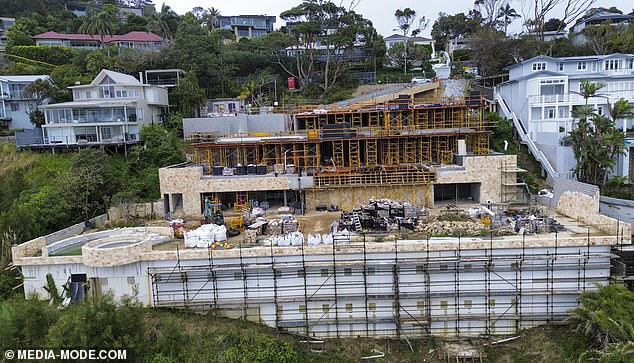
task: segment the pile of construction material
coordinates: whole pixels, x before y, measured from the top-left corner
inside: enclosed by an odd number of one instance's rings
[[[281,219],[282,223],[282,230],[284,234],[295,232],[298,230],[298,222],[293,215],[283,215]]]
[[[438,220],[438,218],[433,217],[427,222],[419,222],[415,230],[417,232],[424,233],[430,236],[478,236],[489,230],[482,223],[471,220],[461,221],[452,221]]]
[[[426,208],[419,208],[409,203],[390,200],[388,199],[370,199],[368,205],[361,205],[360,209],[355,209],[351,212],[343,212],[339,230],[345,228],[352,231],[359,231],[363,229],[387,231],[397,230],[402,227],[414,230],[420,219],[424,219],[428,214]]]
[[[258,232],[257,230],[246,229],[244,233],[244,239],[245,243],[255,243],[257,242],[257,238]]]
[[[210,248],[217,242],[223,242],[227,240],[227,230],[224,225],[206,224],[194,230],[186,232],[184,232],[184,243],[186,248]]]
[[[271,235],[281,235],[282,233],[282,220],[278,219],[273,219],[275,220],[270,220],[267,227],[267,232]]]

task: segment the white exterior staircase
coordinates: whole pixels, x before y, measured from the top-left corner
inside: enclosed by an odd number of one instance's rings
[[[507,119],[511,120],[520,137],[520,141],[528,146],[531,153],[542,166],[550,178],[560,178],[569,179],[573,176],[568,172],[560,172],[556,171],[546,156],[533,141],[525,127],[517,117],[515,113],[509,109],[501,94],[495,90],[495,98],[497,103]]]

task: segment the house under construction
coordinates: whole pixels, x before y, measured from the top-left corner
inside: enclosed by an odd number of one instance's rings
[[[166,202],[166,210],[179,211],[186,215],[200,215],[205,197],[217,198],[224,204],[247,205],[250,200],[271,201],[273,205],[295,203],[309,210],[323,206],[335,205],[347,210],[374,197],[408,201],[416,205],[430,206],[439,201],[510,202],[520,196],[522,183],[517,183],[516,157],[490,153],[489,138],[493,124],[484,117],[485,102],[478,96],[454,98],[431,97],[423,98],[405,97],[383,102],[359,103],[343,106],[315,106],[294,109],[288,130],[279,131],[231,134],[197,134],[191,138],[194,164],[183,164],[160,170],[161,190]],[[261,123],[257,130],[264,130]]]

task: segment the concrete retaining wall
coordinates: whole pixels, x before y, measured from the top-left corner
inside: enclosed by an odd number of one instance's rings
[[[601,196],[600,201],[599,209],[601,213],[610,217],[618,219],[626,223],[629,223],[631,227],[634,223],[634,201]]]
[[[157,200],[159,201],[143,203],[124,203],[118,206],[109,208],[107,214],[108,220],[112,222],[127,218],[133,218],[152,219],[161,218],[165,215],[163,199]]]

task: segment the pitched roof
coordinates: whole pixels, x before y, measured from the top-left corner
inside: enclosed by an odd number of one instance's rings
[[[112,42],[119,41],[134,41],[155,42],[162,42],[164,39],[158,35],[151,32],[133,31],[126,34],[114,36]]]
[[[134,31],[121,35],[105,35],[102,37],[98,35],[82,34],[62,34],[52,31],[42,33],[31,37],[34,39],[50,39],[73,40],[99,41],[104,43],[108,43],[120,41],[145,42],[163,42],[163,38],[151,32]]]
[[[401,40],[405,38],[406,38],[415,42],[420,41],[429,41],[433,40],[429,38],[416,36],[406,37],[402,35],[397,34],[393,34],[389,36],[383,39],[386,40]]]
[[[586,22],[596,20],[601,20],[622,19],[630,19],[634,18],[634,16],[625,14],[615,13],[606,11],[602,11],[588,18],[581,20]]]
[[[13,82],[33,82],[37,80],[50,80],[50,77],[47,75],[8,75],[6,76],[0,76],[0,81]]]

